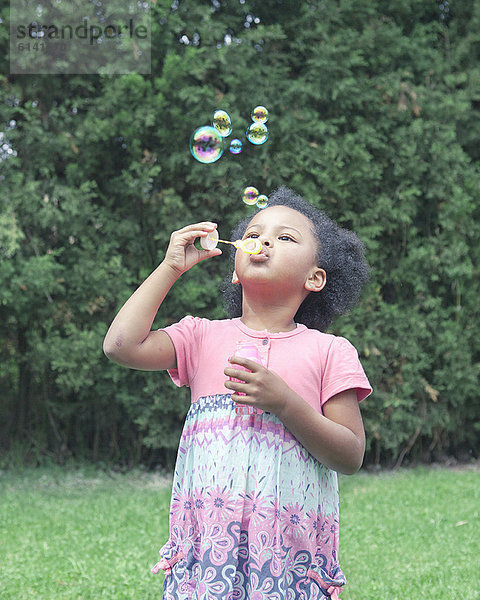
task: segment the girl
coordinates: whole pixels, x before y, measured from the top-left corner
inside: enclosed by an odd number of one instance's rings
[[[164,260],[123,306],[107,333],[103,348],[108,357],[120,364],[143,370],[167,369],[176,386],[190,386],[192,402],[180,441],[172,490],[169,538],[160,551],[161,559],[152,571],[165,570],[163,600],[315,600],[338,597],[345,580],[338,561],[338,500],[337,471],[353,475],[361,466],[366,441],[358,403],[372,392],[354,347],[345,339],[323,332],[336,314],[341,314],[354,304],[369,275],[361,241],[283,186],[270,197],[269,206],[241,222],[230,239],[259,238],[262,250],[258,255],[235,252],[232,282],[225,291],[230,319],[214,321],[188,316],[165,329],[150,331],[153,320],[172,284],[199,261],[221,255],[220,249],[196,250],[194,239],[209,236],[217,224],[205,222],[187,226],[173,233]],[[234,355],[237,342],[246,342],[259,350],[260,362]]]

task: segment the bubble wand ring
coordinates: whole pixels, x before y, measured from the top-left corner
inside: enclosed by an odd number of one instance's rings
[[[217,245],[220,242],[232,245],[236,248],[241,250],[247,254],[255,255],[261,253],[262,245],[258,238],[248,238],[244,240],[237,240],[233,242],[219,239],[218,231],[214,230],[208,236],[201,238],[200,243],[203,249],[208,250],[213,250]]]
[[[234,242],[225,241],[220,239],[217,241],[233,245],[238,249],[240,249],[247,254],[255,255],[261,253],[262,245],[259,239],[253,238],[249,238],[244,240],[238,240]]]

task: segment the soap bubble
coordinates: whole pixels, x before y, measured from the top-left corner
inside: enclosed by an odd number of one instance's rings
[[[229,136],[232,131],[231,119],[227,112],[223,110],[215,110],[212,120],[212,125],[218,132],[223,138]]]
[[[194,131],[190,140],[190,150],[194,158],[200,162],[208,164],[216,161],[222,156],[224,149],[224,139],[214,127],[207,126],[203,126]]]
[[[251,116],[252,120],[258,123],[266,123],[268,120],[268,110],[263,106],[256,106],[252,111]]]
[[[266,126],[262,123],[254,122],[248,128],[246,132],[246,137],[252,144],[256,145],[260,145],[266,142],[268,138],[268,130]]]
[[[243,201],[248,205],[254,205],[257,201],[258,195],[259,197],[259,193],[258,189],[252,186],[246,187],[243,193]]]
[[[229,149],[232,154],[239,154],[242,150],[242,141],[237,138],[232,140],[230,144]]]
[[[262,194],[263,195],[259,195],[256,201],[256,204],[258,208],[262,209],[267,207],[268,203],[268,198],[266,195]]]

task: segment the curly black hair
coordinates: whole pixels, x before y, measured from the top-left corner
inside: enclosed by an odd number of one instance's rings
[[[268,207],[280,205],[294,209],[307,217],[313,225],[313,231],[318,242],[317,263],[327,274],[325,287],[319,292],[310,292],[300,306],[295,316],[295,322],[304,324],[310,328],[325,332],[336,316],[346,313],[358,302],[361,293],[369,278],[369,267],[365,257],[364,245],[355,233],[340,227],[322,211],[313,206],[287,187],[281,185],[269,198]],[[230,318],[242,316],[242,284],[232,284],[230,277],[225,279],[222,288],[225,309]],[[250,221],[261,209],[255,213],[241,220],[232,231],[230,241],[241,239]],[[235,251],[232,247],[231,257],[234,264],[235,258]]]

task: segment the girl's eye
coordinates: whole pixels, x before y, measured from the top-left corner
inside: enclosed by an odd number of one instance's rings
[[[250,233],[245,237],[248,238],[258,238],[258,234],[256,233]]]
[[[278,237],[280,238],[278,239],[282,240],[295,241],[293,238],[287,235],[283,235]]]

